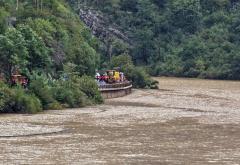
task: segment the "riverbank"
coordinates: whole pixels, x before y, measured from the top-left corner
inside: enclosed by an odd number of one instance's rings
[[[0,142],[1,147],[0,156],[0,163],[5,164],[115,164],[207,164],[235,164],[239,163],[240,157],[240,88],[240,82],[228,81],[201,80],[174,78],[158,78],[160,90],[133,90],[133,94],[120,98],[107,100],[105,104],[98,106],[76,109],[49,111],[34,115],[0,115],[0,129],[1,133]]]

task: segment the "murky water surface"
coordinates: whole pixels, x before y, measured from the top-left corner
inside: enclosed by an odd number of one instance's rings
[[[186,79],[168,78],[157,78],[160,83],[160,90],[134,90],[133,94],[123,98],[108,100],[105,105],[80,109],[65,110],[59,111],[49,111],[42,114],[32,115],[0,115],[0,164],[116,164],[191,164],[195,165],[210,164],[217,165],[224,164],[240,164],[240,82]]]

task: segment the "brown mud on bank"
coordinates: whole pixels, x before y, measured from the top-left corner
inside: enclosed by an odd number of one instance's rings
[[[159,90],[134,90],[132,94],[128,96],[116,99],[107,100],[105,104],[100,106],[77,109],[57,111],[48,111],[44,113],[35,115],[0,115],[0,164],[194,164],[198,165],[205,164],[227,164],[231,165],[240,163],[240,82],[234,81],[222,81],[172,78],[156,78],[160,81]]]

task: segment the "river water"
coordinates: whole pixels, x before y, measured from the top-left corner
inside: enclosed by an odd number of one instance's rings
[[[195,165],[210,164],[217,165],[224,164],[240,164],[240,82],[173,78],[156,78],[159,82],[159,90],[134,90],[132,94],[128,96],[116,99],[107,100],[104,105],[79,109],[47,111],[43,113],[35,115],[0,115],[0,164],[92,164],[191,164]]]

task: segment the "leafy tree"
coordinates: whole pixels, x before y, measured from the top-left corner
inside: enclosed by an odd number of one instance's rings
[[[24,38],[29,55],[29,60],[28,58],[29,63],[28,67],[30,71],[34,70],[35,69],[43,69],[47,67],[50,67],[51,63],[51,60],[49,54],[49,50],[46,46],[42,39],[28,26],[24,25],[19,25],[17,29],[19,30]]]
[[[24,72],[25,71],[26,73],[26,68],[28,64],[28,62],[27,60],[29,56],[26,45],[26,41],[25,41],[23,36],[22,36],[21,32],[14,28],[9,28],[5,34],[5,36],[1,35],[0,36],[0,62],[1,72],[5,73],[5,74],[7,77],[9,79],[12,73],[16,70],[20,70]]]
[[[70,42],[76,45],[75,46],[71,46],[71,48],[68,53],[72,55],[69,58],[70,62],[76,65],[75,69],[77,70],[74,70],[80,74],[78,75],[83,75],[85,74],[90,75],[94,75],[95,73],[95,69],[97,69],[100,61],[99,57],[95,50],[88,44],[85,42],[79,43],[76,43],[77,41]]]

